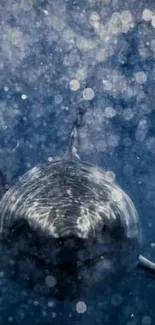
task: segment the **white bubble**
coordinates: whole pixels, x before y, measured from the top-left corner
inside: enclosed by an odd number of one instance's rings
[[[48,307],[50,307],[50,308],[55,306],[55,302],[51,300],[51,301],[48,302]]]
[[[93,22],[98,22],[100,19],[100,15],[96,12],[92,12],[89,19],[90,24],[92,25],[95,23]]]
[[[74,79],[70,81],[70,88],[72,91],[76,91],[80,88],[80,84],[78,80]]]
[[[147,140],[146,145],[148,149],[149,150],[153,152],[155,152],[155,138],[153,137],[151,137]]]
[[[60,105],[58,104],[62,103],[63,99],[62,95],[58,94],[54,96],[54,101],[56,105]]]
[[[23,100],[27,99],[27,95],[26,94],[22,94],[21,97]]]
[[[142,15],[142,19],[146,21],[150,21],[151,20],[153,16],[153,12],[152,11],[148,9],[144,9]]]
[[[144,141],[144,140],[146,136],[146,132],[145,131],[141,129],[137,129],[135,135],[136,141],[140,142]]]
[[[89,88],[85,88],[83,91],[83,98],[86,100],[92,100],[94,98],[95,94],[93,89],[88,87]]]
[[[136,73],[135,74],[135,78],[136,82],[140,84],[144,84],[147,80],[147,76],[145,72],[141,71],[140,71]]]
[[[146,315],[142,317],[142,323],[140,324],[145,325],[151,325],[152,323],[151,317]]]
[[[43,317],[47,317],[47,312],[46,311],[42,311],[42,315]]]
[[[76,78],[79,80],[84,80],[87,76],[87,70],[85,66],[84,68],[78,69],[76,73]]]
[[[110,135],[108,139],[108,145],[111,147],[117,147],[119,143],[119,136],[114,135]]]
[[[109,27],[112,33],[114,34],[118,34],[120,33],[122,28],[122,24],[121,20],[120,15],[118,12],[114,12],[112,15],[109,25]]]
[[[8,92],[9,88],[6,86],[4,86],[4,91],[7,92]]]
[[[132,119],[134,117],[134,113],[132,109],[131,108],[127,108],[123,110],[123,118],[128,121]]]
[[[96,42],[89,38],[86,38],[82,36],[78,36],[76,39],[76,44],[77,48],[81,51],[88,51],[94,48],[96,48]]]
[[[148,131],[149,125],[148,126],[148,121],[144,118],[140,120],[138,124],[138,128],[143,130]]]
[[[102,62],[105,61],[106,57],[107,59],[107,54],[105,49],[98,49],[97,54],[96,52],[95,58],[98,62]]]
[[[9,316],[8,319],[9,322],[12,322],[13,321],[13,317],[11,316]]]
[[[114,189],[111,194],[111,199],[116,202],[118,202],[122,200],[122,191],[118,189]]]
[[[116,306],[120,306],[123,302],[123,297],[119,294],[113,294],[111,299],[111,303],[112,305],[118,307]]]
[[[35,301],[33,302],[34,306],[38,306],[39,304],[39,302],[37,301]]]
[[[120,16],[123,23],[128,24],[132,22],[132,15],[130,11],[126,10],[125,10],[121,12]]]
[[[110,118],[114,117],[116,114],[116,110],[112,107],[107,107],[106,106],[105,111],[104,113],[105,117]]]
[[[154,29],[155,27],[155,14],[152,18],[152,21],[151,22]]]
[[[105,172],[105,177],[108,182],[114,182],[116,177],[115,173],[112,171],[109,171]]]
[[[48,160],[50,162],[54,161],[53,160],[53,158],[52,157],[48,157],[47,161]]]
[[[87,308],[87,306],[84,302],[80,301],[76,304],[76,309],[77,313],[81,313],[81,314],[86,312]]]
[[[47,10],[43,10],[43,11],[45,15],[49,15],[49,12]]]
[[[75,40],[75,35],[73,30],[69,28],[67,29],[65,29],[62,35],[63,39],[68,43],[72,43],[73,44]]]
[[[151,42],[150,46],[151,50],[155,52],[155,40],[154,38]]]
[[[112,90],[112,88],[113,86],[111,81],[110,80],[106,80],[104,79],[102,80],[104,89],[108,91]]]
[[[56,285],[56,281],[57,282],[55,277],[51,275],[48,275],[47,277],[46,275],[45,282],[48,287],[54,287]]]

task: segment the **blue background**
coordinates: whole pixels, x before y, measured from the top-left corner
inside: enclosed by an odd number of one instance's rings
[[[143,243],[142,252],[147,256],[155,260],[155,147],[155,22],[155,6],[154,1],[134,0],[81,0],[51,0],[47,1],[37,0],[1,0],[0,7],[0,42],[1,46],[0,57],[0,165],[10,184],[14,183],[17,178],[27,170],[39,163],[63,154],[66,149],[79,101],[83,98],[87,105],[87,111],[85,117],[85,123],[82,129],[81,157],[91,163],[97,164],[109,171],[113,171],[117,181],[132,198],[140,215],[143,232]],[[126,284],[122,285],[118,290],[123,302],[116,306],[105,297],[96,298],[96,300],[87,302],[87,311],[83,314],[77,314],[76,309],[76,303],[66,303],[50,302],[31,293],[26,294],[17,284],[12,284],[0,274],[0,285],[1,289],[0,304],[0,324],[57,324],[61,321],[67,324],[122,324],[131,325],[138,324],[147,325],[154,324],[154,316],[155,280],[136,274],[129,280],[130,294],[126,290]],[[93,99],[85,98],[84,88],[91,88],[93,92]],[[72,85],[76,85],[78,80],[78,90],[72,90]]]

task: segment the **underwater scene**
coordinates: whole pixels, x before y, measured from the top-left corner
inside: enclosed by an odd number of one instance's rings
[[[0,325],[60,325],[155,325],[155,133],[155,2],[150,0],[0,0],[0,7]]]

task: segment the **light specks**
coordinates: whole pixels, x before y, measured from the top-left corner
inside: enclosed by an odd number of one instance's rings
[[[1,279],[4,275],[4,272],[2,270],[0,273],[0,277]]]
[[[109,171],[105,172],[105,179],[109,182],[114,182],[116,177],[115,173],[112,171]]]
[[[48,16],[49,14],[49,12],[47,10],[43,10],[44,14]]]
[[[147,74],[143,71],[137,71],[139,72],[135,73],[135,79],[138,84],[142,84],[146,83],[147,79]]]
[[[61,104],[63,100],[63,96],[60,94],[56,94],[54,97],[54,101],[56,105],[57,105]]]
[[[27,99],[27,95],[26,94],[22,94],[21,97],[23,100]]]
[[[54,300],[50,300],[49,302],[48,300],[48,306],[49,308],[53,308],[55,305],[55,301]]]
[[[114,148],[118,146],[119,145],[119,141],[120,139],[119,135],[113,135],[111,134],[108,138],[108,143],[109,147],[113,147]]]
[[[51,275],[47,275],[45,279],[45,282],[47,286],[51,288],[55,286],[57,282],[56,278],[55,277]]]
[[[122,114],[124,119],[127,121],[130,121],[134,116],[134,111],[130,108],[126,108],[123,110],[123,114]]]
[[[82,314],[86,312],[87,308],[87,305],[84,303],[86,302],[80,301],[76,304],[76,309],[77,313],[78,313]]]
[[[94,90],[93,89],[88,87],[89,88],[85,88],[83,91],[83,97],[85,100],[89,100],[88,101],[93,99],[95,95]]]
[[[100,15],[96,12],[95,11],[91,13],[89,19],[90,25],[92,25],[92,26],[97,22],[100,20]]]
[[[142,19],[146,21],[150,21],[151,20],[153,16],[153,12],[149,9],[144,9],[142,15]]]
[[[53,161],[53,157],[48,157],[47,161],[48,159],[48,162],[52,162]]]
[[[77,220],[77,230],[79,230],[81,235],[80,237],[83,238],[87,238],[90,230],[92,228],[91,219],[86,208],[81,207],[80,210],[80,215]]]
[[[12,322],[13,321],[13,317],[11,316],[9,316],[8,319],[9,322]]]
[[[80,84],[78,80],[74,79],[73,78],[70,82],[70,88],[72,91],[76,91],[80,88]]]
[[[122,11],[120,15],[121,19],[124,24],[131,24],[133,19],[132,14],[129,10],[125,10],[123,11]]]
[[[4,87],[4,91],[7,92],[9,91],[9,87],[5,86]]]
[[[71,189],[67,189],[67,194],[70,196],[72,196],[72,190]]]
[[[116,111],[113,107],[106,107],[105,110],[104,114],[106,118],[114,118],[112,117],[116,116],[117,112]]]

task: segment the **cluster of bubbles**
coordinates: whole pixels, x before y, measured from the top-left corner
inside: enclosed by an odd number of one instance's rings
[[[153,106],[147,108],[147,95],[144,88],[151,78],[155,78],[145,69],[141,69],[137,66],[131,71],[131,75],[127,76],[120,68],[118,64],[114,67],[112,63],[113,57],[121,57],[120,52],[121,47],[126,55],[131,44],[127,40],[128,34],[135,33],[139,19],[143,24],[148,25],[144,36],[140,29],[140,37],[138,50],[140,55],[145,59],[145,48],[153,57],[155,50],[155,39],[150,36],[155,26],[155,16],[154,11],[148,8],[141,8],[140,15],[137,19],[133,8],[122,10],[120,3],[120,8],[108,14],[106,18],[103,13],[107,8],[107,4],[102,2],[96,6],[96,2],[90,1],[90,7],[78,7],[79,14],[64,4],[55,3],[38,7],[38,13],[32,1],[23,0],[19,6],[12,0],[11,8],[6,8],[2,24],[1,43],[2,47],[1,74],[1,80],[4,85],[4,99],[0,104],[1,123],[3,128],[13,129],[21,113],[24,119],[30,118],[30,123],[39,130],[40,123],[45,129],[47,125],[46,121],[41,122],[42,119],[47,120],[51,111],[61,115],[63,111],[71,111],[72,102],[67,102],[66,91],[72,99],[73,103],[81,98],[85,101],[95,101],[96,117],[91,116],[91,123],[98,123],[98,112],[102,112],[99,123],[104,126],[105,120],[109,120],[109,125],[113,124],[112,119],[121,115],[125,122],[133,122],[134,118],[141,118],[142,113],[141,105],[143,101],[143,116],[153,111]],[[107,140],[99,138],[100,144],[93,142],[90,148],[99,151],[102,146],[106,150],[118,147],[120,143],[120,136],[115,132]],[[125,97],[133,106],[117,107],[112,99],[106,103],[107,94],[118,100]],[[146,129],[138,127],[135,133],[135,141],[146,141]],[[28,146],[33,145],[33,149],[37,151],[38,141],[34,135],[34,139],[29,139]],[[20,82],[15,83],[8,79],[10,74],[15,78],[20,77]],[[30,108],[27,113],[24,105],[24,111],[18,95]],[[43,38],[48,54],[43,54],[42,44]],[[67,138],[66,129],[61,129],[62,138]],[[36,91],[43,102],[36,101]],[[44,104],[45,97],[49,98],[49,104]],[[144,41],[148,35],[148,40],[142,47],[143,37]],[[44,154],[48,159],[49,147]],[[15,91],[17,98],[12,99],[12,95]],[[29,14],[29,24],[27,27],[27,14]],[[123,55],[120,64],[125,64]],[[47,142],[45,136],[41,143]],[[88,128],[85,135],[89,137]],[[17,21],[9,21],[9,17]],[[145,142],[145,148],[150,148]],[[36,133],[39,139],[40,134]]]

